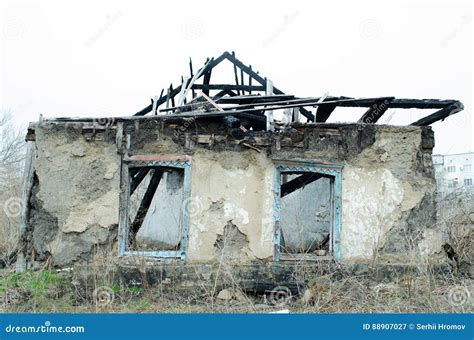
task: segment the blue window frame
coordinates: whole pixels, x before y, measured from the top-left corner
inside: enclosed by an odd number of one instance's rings
[[[280,261],[281,257],[281,227],[280,223],[281,205],[281,175],[287,173],[312,173],[321,174],[330,179],[331,222],[330,231],[329,251],[335,261],[339,261],[341,257],[340,250],[341,211],[342,179],[342,165],[332,164],[325,164],[302,162],[296,162],[282,161],[276,163],[276,167],[274,185],[274,218],[275,222],[274,235],[274,261]]]
[[[188,204],[190,198],[191,178],[191,157],[187,156],[170,157],[162,156],[154,156],[147,155],[145,156],[133,156],[129,158],[124,158],[122,163],[121,182],[120,207],[119,216],[119,240],[118,244],[119,250],[119,256],[147,256],[161,258],[176,258],[185,259],[188,240],[189,221]],[[129,209],[131,190],[131,181],[130,170],[133,168],[145,168],[143,167],[158,168],[166,168],[183,169],[184,173],[183,186],[183,203],[181,211],[182,216],[181,221],[181,238],[178,250],[167,251],[134,251],[128,249],[128,242],[130,230],[129,227]]]

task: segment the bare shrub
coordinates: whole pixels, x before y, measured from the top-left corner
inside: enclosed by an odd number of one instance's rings
[[[25,144],[22,132],[14,127],[11,120],[11,114],[8,112],[0,112],[0,254],[8,254],[15,248],[18,237],[18,231],[19,219],[22,206],[21,195],[21,189]]]

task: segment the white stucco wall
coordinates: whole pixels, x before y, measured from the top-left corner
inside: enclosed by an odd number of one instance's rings
[[[245,262],[251,260],[273,258],[273,232],[274,228],[273,213],[273,183],[274,169],[272,161],[260,153],[250,152],[237,152],[215,153],[197,152],[192,158],[192,171],[190,211],[189,238],[187,257],[187,262],[204,262],[217,260],[217,255],[214,245],[218,234],[222,235],[226,224],[229,220],[248,238],[248,244],[240,251],[240,261]]]

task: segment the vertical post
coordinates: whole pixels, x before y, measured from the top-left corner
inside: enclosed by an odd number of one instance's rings
[[[275,170],[274,187],[274,209],[273,216],[275,223],[274,236],[273,240],[274,250],[274,261],[279,262],[280,260],[281,235],[280,215],[281,207],[281,171],[277,166]]]
[[[266,130],[269,131],[274,131],[274,122],[273,111],[271,110],[269,111],[265,111],[266,121]],[[273,83],[271,80],[267,79],[266,80],[266,95],[269,96],[273,95]]]
[[[299,122],[300,118],[300,112],[299,108],[295,107],[297,108],[293,108],[293,120],[291,121],[295,122]]]
[[[117,124],[116,139],[116,143],[117,151],[119,154],[123,153],[123,135],[124,129],[123,122],[118,122]]]
[[[171,103],[174,108],[175,106],[175,100],[173,95],[171,98]],[[171,83],[170,88],[170,92],[173,92],[173,86]]]
[[[338,262],[341,260],[341,247],[340,243],[341,221],[342,215],[341,217],[342,193],[342,175],[340,171],[337,171],[334,178],[334,210],[335,208],[334,217],[334,222],[335,228],[334,226],[333,241],[333,256],[335,261]]]
[[[157,102],[159,98],[158,96],[154,96],[154,98],[152,100],[152,114],[154,115],[158,114],[156,112],[157,106]]]
[[[251,89],[252,83],[252,77],[249,73],[249,85]],[[250,65],[249,64],[249,69],[252,70],[252,66]],[[250,96],[252,93],[252,92],[250,89],[249,92]]]
[[[187,94],[187,88],[188,82],[190,78],[187,76],[183,78],[182,79],[182,83],[180,93],[178,99],[177,107],[178,106],[180,106],[185,102]]]
[[[244,85],[244,73],[242,69],[240,69],[241,77],[241,85]],[[245,92],[242,88],[242,95],[245,95]]]
[[[167,90],[166,103],[166,108],[169,108],[170,95],[171,91],[169,87]]]
[[[330,222],[331,220],[330,231],[329,254],[335,254],[333,253],[334,247],[334,240],[336,223],[335,222],[335,202],[334,198],[335,182],[335,178],[330,177]]]
[[[130,191],[130,183],[129,168],[127,163],[122,160],[121,171],[120,187],[119,210],[119,235],[118,248],[119,256],[123,256],[127,250],[128,244],[128,235],[129,231],[128,220],[128,214]]]
[[[237,67],[235,63],[233,63],[234,73],[235,78],[235,82],[238,87],[239,84],[238,74],[237,71]],[[237,89],[237,94],[239,95],[241,94],[240,89]],[[235,53],[236,52],[232,51],[232,55],[235,59]]]
[[[191,57],[189,62],[190,72],[190,78],[193,79],[194,79],[193,68],[192,61]],[[195,97],[195,91],[196,90],[192,89],[192,99],[196,98]]]
[[[189,213],[189,206],[191,198],[191,163],[185,163],[183,169],[184,169],[183,192],[183,199],[184,205],[182,208],[182,230],[180,250],[180,257],[183,261],[186,257],[187,249],[188,247],[190,218]]]

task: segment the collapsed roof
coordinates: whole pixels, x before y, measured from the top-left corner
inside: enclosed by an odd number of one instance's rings
[[[171,84],[168,89],[163,89],[159,95],[152,99],[152,103],[134,115],[138,118],[149,114],[163,116],[170,120],[191,118],[196,119],[223,119],[224,123],[230,127],[238,127],[244,131],[248,129],[255,130],[268,130],[273,131],[283,129],[293,123],[302,123],[306,122],[325,123],[337,107],[368,108],[357,121],[358,123],[375,124],[388,109],[436,109],[437,111],[409,124],[416,126],[426,126],[438,121],[463,110],[463,104],[456,100],[418,99],[401,99],[393,97],[360,98],[327,96],[302,98],[292,95],[288,95],[273,85],[272,81],[263,77],[250,66],[245,65],[235,57],[235,53],[224,52],[220,57],[207,59],[203,67],[194,72],[192,61],[189,61],[190,75],[181,79],[181,84],[175,88]],[[226,60],[233,64],[235,83],[229,84],[216,84],[211,82],[211,76],[214,68]],[[278,110],[281,118],[277,120],[273,112]]]

